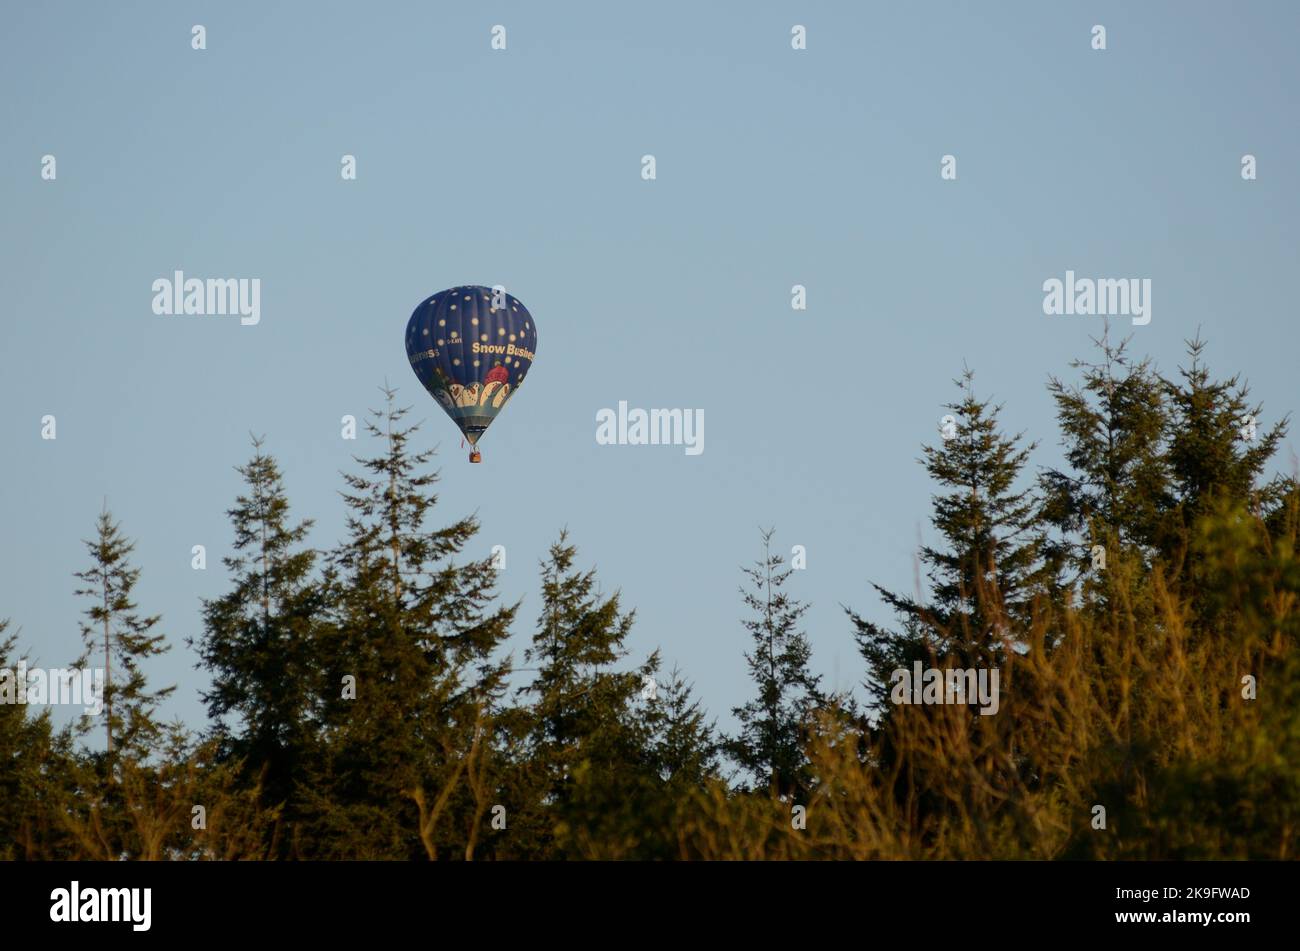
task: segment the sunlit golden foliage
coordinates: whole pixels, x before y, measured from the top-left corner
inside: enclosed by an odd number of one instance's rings
[[[1025,630],[1004,617],[1008,658],[1001,671],[1001,708],[989,717],[966,705],[897,705],[876,729],[847,729],[832,711],[825,715],[808,749],[818,784],[806,803],[807,829],[792,828],[792,803],[711,787],[685,812],[678,831],[682,856],[709,859],[1031,859],[1294,858],[1300,826],[1300,675],[1296,655],[1300,579],[1294,503],[1281,531],[1271,535],[1259,520],[1241,511],[1225,511],[1201,524],[1192,555],[1199,560],[1195,591],[1179,591],[1169,567],[1112,558],[1104,608],[1098,602],[1039,607]],[[1105,809],[1105,828],[1093,828],[1097,806]],[[1258,686],[1251,700],[1248,677]]]

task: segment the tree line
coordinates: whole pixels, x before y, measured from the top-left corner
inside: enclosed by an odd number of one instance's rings
[[[958,379],[945,430],[920,458],[935,488],[930,516],[937,540],[916,555],[928,583],[909,593],[876,588],[893,619],[875,621],[846,605],[845,629],[863,658],[860,695],[827,692],[813,673],[803,603],[790,592],[792,571],[764,531],[760,558],[741,572],[751,698],[735,710],[735,735],[723,735],[681,670],[664,671],[657,651],[638,665],[625,647],[636,613],[602,588],[564,532],[539,564],[540,608],[520,664],[505,649],[521,608],[498,597],[493,561],[465,555],[480,528],[474,517],[441,522],[436,471],[391,390],[366,424],[375,451],[344,476],[345,536],[328,550],[307,544],[311,521],[294,514],[278,464],[259,439],[240,471],[243,488],[227,513],[233,530],[225,594],[202,603],[202,632],[189,642],[208,680],[203,727],[161,722],[158,706],[175,688],[150,685],[147,662],[170,649],[159,619],[136,605],[133,544],[107,510],[99,516],[75,594],[84,601],[82,665],[107,668],[104,713],[55,730],[48,709],[0,703],[0,856],[11,859],[194,859],[1293,858],[1300,822],[1300,681],[1297,675],[1300,491],[1295,474],[1265,477],[1288,430],[1286,418],[1267,427],[1242,380],[1211,375],[1200,338],[1187,343],[1187,364],[1170,377],[1103,335],[1092,362],[1075,361],[1072,380],[1050,379],[1065,466],[1031,469],[1034,443],[1001,427],[1001,407],[979,397],[969,370]],[[890,693],[894,671],[924,667],[998,670],[1002,700],[992,717],[967,703],[899,704]],[[0,621],[0,669],[17,664],[17,634]]]

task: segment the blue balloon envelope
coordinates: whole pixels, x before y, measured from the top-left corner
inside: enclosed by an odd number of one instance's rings
[[[411,366],[422,384],[474,445],[518,389],[530,369],[537,346],[537,326],[525,306],[518,299],[500,289],[477,286],[459,286],[439,292],[417,305],[407,324],[406,349]]]

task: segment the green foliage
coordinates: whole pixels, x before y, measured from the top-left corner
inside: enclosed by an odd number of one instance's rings
[[[414,453],[407,447],[416,427],[402,427],[407,410],[396,406],[394,391],[385,390],[386,408],[373,412],[366,429],[382,445],[379,455],[359,460],[362,472],[345,475],[348,539],[332,553],[329,589],[330,618],[316,656],[321,682],[319,748],[298,786],[313,815],[304,846],[320,857],[407,858],[466,852],[468,829],[448,818],[482,814],[484,789],[474,798],[461,780],[480,771],[488,754],[491,707],[502,692],[506,666],[492,657],[508,634],[515,606],[493,608],[495,573],[489,561],[455,562],[479,529],[471,517],[433,531],[425,526],[436,503],[436,472],[426,470],[432,452]],[[344,690],[348,677],[355,691]]]
[[[1156,551],[1164,535],[1162,519],[1175,502],[1164,447],[1170,423],[1165,386],[1146,360],[1134,362],[1126,353],[1127,340],[1113,346],[1107,336],[1096,342],[1102,358],[1098,364],[1074,361],[1071,366],[1082,371],[1082,383],[1070,386],[1053,377],[1048,388],[1055,402],[1068,471],[1049,469],[1040,477],[1044,498],[1043,519],[1060,533],[1050,549],[1073,584],[1095,576],[1092,567],[1092,546],[1103,545],[1111,557],[1130,549],[1146,560]]]
[[[750,586],[740,588],[745,605],[753,615],[742,622],[750,634],[754,647],[745,656],[750,676],[757,687],[757,696],[733,711],[741,726],[739,734],[725,745],[728,755],[750,776],[756,788],[766,788],[773,797],[788,797],[805,791],[812,782],[804,752],[807,726],[814,710],[824,702],[819,685],[821,679],[810,672],[811,646],[799,623],[808,606],[789,596],[784,587],[794,570],[785,568],[783,556],[771,550],[772,530],[762,531],[763,559],[742,569]]]
[[[923,465],[936,486],[931,520],[939,539],[919,552],[930,590],[910,597],[877,588],[897,619],[889,627],[848,612],[865,669],[870,722],[848,697],[823,694],[801,620],[808,607],[785,590],[792,574],[764,531],[762,559],[742,569],[753,698],[736,709],[737,735],[722,737],[679,668],[663,677],[657,650],[638,664],[629,655],[635,614],[578,564],[577,549],[563,532],[541,562],[541,607],[521,669],[507,651],[518,605],[500,604],[492,561],[467,558],[480,529],[472,516],[433,528],[438,476],[389,390],[366,426],[377,450],[344,476],[345,537],[322,556],[306,542],[311,521],[294,521],[279,468],[257,440],[233,509],[228,592],[203,604],[203,635],[194,643],[210,679],[206,736],[158,722],[158,704],[172,689],[150,690],[144,666],[167,647],[156,618],[138,612],[131,544],[103,512],[77,594],[86,599],[83,665],[109,667],[111,714],[55,731],[48,713],[0,702],[0,859],[504,859],[1295,858],[1300,839],[1300,494],[1295,477],[1267,476],[1288,424],[1264,426],[1244,384],[1210,375],[1200,339],[1189,342],[1190,365],[1171,380],[1102,337],[1098,363],[1076,363],[1078,383],[1050,379],[1066,464],[1026,480],[1031,445],[1001,430],[998,407],[975,396],[969,371],[959,381],[952,437],[924,449]],[[888,675],[917,661],[928,667],[995,667],[1002,677],[998,713],[985,717],[971,704],[892,705]],[[0,621],[0,693],[13,690],[18,638]],[[722,756],[740,768],[743,783],[719,775]]]
[[[234,529],[233,554],[222,560],[231,575],[231,591],[203,604],[204,633],[196,645],[203,665],[212,674],[211,688],[202,694],[209,711],[212,735],[220,741],[225,760],[242,762],[246,784],[260,787],[265,807],[284,810],[287,824],[292,826],[296,777],[315,743],[311,716],[320,694],[319,671],[315,658],[320,632],[319,618],[326,605],[324,590],[312,575],[317,553],[304,544],[312,521],[292,522],[286,490],[276,461],[262,450],[262,439],[253,439],[254,457],[238,470],[247,487],[227,513]],[[277,825],[272,853],[281,857],[292,855],[292,837]]]
[[[63,770],[67,759],[66,736],[62,741],[53,733],[48,709],[32,716],[25,702],[11,702],[7,694],[0,706],[0,859],[33,859],[62,857],[64,853],[58,818],[59,798],[56,780]],[[13,680],[19,657],[15,656],[17,633],[6,634],[10,621],[0,618],[0,670],[8,673],[8,686],[18,689],[20,685]]]
[[[542,610],[525,661],[535,667],[531,684],[520,693],[532,702],[513,711],[513,761],[505,792],[509,814],[519,817],[520,843],[507,853],[512,857],[563,857],[606,837],[596,832],[609,824],[611,811],[629,807],[653,767],[644,747],[647,727],[635,703],[647,677],[652,677],[659,663],[656,656],[637,670],[619,669],[628,652],[624,644],[634,621],[633,612],[622,612],[617,591],[606,599],[597,594],[596,573],[575,568],[577,551],[563,532],[541,565]],[[633,849],[637,842],[625,838],[608,844],[613,851]]]
[[[164,635],[152,633],[160,617],[139,615],[132,594],[141,572],[128,561],[134,547],[105,509],[97,519],[97,537],[85,542],[92,559],[91,567],[75,576],[86,585],[75,593],[90,600],[81,627],[85,650],[74,665],[84,670],[102,665],[105,674],[104,691],[106,753],[111,759],[116,752],[147,758],[160,738],[160,728],[155,716],[157,705],[176,689],[172,686],[149,692],[143,662],[169,651]],[[90,728],[90,719],[83,719],[83,732]]]
[[[1040,504],[1034,493],[1017,485],[1033,445],[1020,446],[1021,436],[1005,436],[999,428],[1000,407],[975,397],[971,370],[957,380],[961,399],[947,406],[955,420],[955,432],[938,445],[923,447],[923,465],[940,490],[933,498],[932,524],[944,542],[942,547],[923,545],[919,555],[931,584],[931,597],[901,595],[875,585],[882,598],[901,618],[901,631],[883,627],[849,610],[859,650],[868,666],[867,694],[875,709],[887,715],[886,688],[893,670],[951,655],[960,667],[987,667],[1000,665],[1013,641],[1008,623],[1027,621],[1034,598],[1048,591],[1044,531],[1039,518]]]

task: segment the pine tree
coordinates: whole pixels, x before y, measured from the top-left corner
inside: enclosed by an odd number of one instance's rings
[[[620,769],[613,782],[604,778],[599,788],[585,776],[576,786],[577,798],[583,801],[589,818],[584,832],[599,844],[586,846],[582,855],[589,858],[624,858],[642,860],[671,860],[681,856],[680,828],[694,819],[703,793],[714,783],[721,783],[718,760],[719,746],[714,725],[706,721],[706,713],[679,669],[675,668],[662,682],[658,679],[659,657],[656,651],[642,670],[643,686],[630,708],[631,748],[637,751],[633,763]]]
[[[1202,360],[1205,343],[1198,338],[1187,342],[1191,363],[1175,380],[1158,376],[1148,360],[1132,361],[1126,354],[1127,340],[1113,346],[1106,335],[1096,343],[1103,359],[1097,365],[1076,361],[1071,365],[1084,371],[1081,386],[1067,386],[1055,378],[1050,383],[1071,471],[1049,470],[1043,475],[1044,517],[1061,532],[1060,549],[1075,568],[1075,577],[1101,578],[1092,565],[1091,546],[1104,545],[1109,563],[1118,555],[1133,556],[1143,570],[1158,556],[1170,564],[1182,563],[1197,520],[1226,504],[1238,504],[1265,517],[1279,510],[1294,481],[1280,476],[1261,486],[1259,480],[1288,430],[1286,419],[1265,430],[1259,422],[1263,408],[1249,403],[1248,389],[1236,378],[1215,382]]]
[[[494,607],[496,574],[490,559],[456,563],[480,529],[472,516],[438,529],[425,527],[439,498],[433,490],[439,475],[428,467],[433,451],[412,452],[409,444],[418,427],[401,425],[408,410],[395,405],[396,392],[385,387],[386,408],[372,411],[366,430],[383,448],[377,456],[357,460],[363,471],[345,475],[348,537],[331,555],[333,630],[323,651],[325,665],[324,746],[303,791],[313,800],[315,837],[323,855],[377,858],[472,856],[479,836],[486,790],[486,759],[491,756],[492,708],[504,689],[505,664],[493,657],[507,636],[517,606]],[[344,677],[354,678],[355,698],[344,696]]]
[[[774,530],[761,531],[763,559],[742,569],[751,587],[740,587],[745,604],[754,614],[742,622],[753,638],[753,650],[745,655],[750,674],[759,691],[756,698],[733,710],[740,723],[740,733],[726,744],[732,759],[752,778],[757,788],[767,788],[774,797],[784,797],[806,790],[810,784],[803,744],[811,714],[825,702],[819,688],[820,678],[810,673],[811,646],[806,636],[797,626],[808,605],[790,597],[783,588],[794,570],[785,568],[783,557],[770,549]]]
[[[85,650],[74,666],[88,672],[101,660],[104,672],[104,726],[107,757],[112,760],[117,753],[128,753],[133,757],[148,758],[161,735],[156,716],[157,705],[175,690],[172,686],[150,692],[142,663],[169,650],[164,635],[152,633],[160,617],[139,615],[132,594],[141,572],[129,560],[134,548],[106,509],[98,517],[96,538],[85,541],[93,565],[75,576],[86,585],[75,593],[90,600],[81,629]],[[90,718],[82,719],[81,733],[90,731]]]
[[[312,521],[293,522],[280,470],[274,458],[262,451],[263,439],[254,438],[252,460],[237,469],[247,487],[227,513],[234,528],[234,554],[222,559],[233,580],[229,593],[203,603],[204,631],[196,646],[203,666],[212,673],[211,689],[203,693],[215,738],[222,742],[226,758],[243,761],[245,786],[260,785],[265,807],[283,807],[283,819],[270,846],[273,856],[286,857],[293,853],[292,834],[298,814],[295,804],[295,776],[314,745],[314,711],[320,691],[315,657],[320,633],[319,617],[326,604],[322,586],[312,577],[317,553],[305,544]]]
[[[1262,405],[1249,403],[1249,389],[1237,375],[1223,381],[1214,380],[1202,358],[1207,343],[1198,337],[1186,343],[1191,366],[1179,369],[1179,380],[1163,380],[1171,409],[1168,464],[1175,489],[1174,545],[1184,541],[1197,519],[1225,503],[1236,503],[1264,517],[1277,510],[1294,486],[1294,479],[1280,476],[1260,485],[1263,472],[1289,430],[1287,418],[1266,429],[1262,428]]]
[[[542,611],[526,659],[536,672],[531,684],[519,693],[534,698],[531,704],[513,709],[506,718],[507,734],[503,741],[512,761],[504,792],[512,804],[511,857],[561,857],[578,853],[627,825],[617,814],[640,795],[654,768],[647,746],[648,726],[636,703],[640,692],[659,664],[657,654],[635,671],[617,669],[628,653],[624,643],[632,627],[635,612],[622,613],[618,592],[605,599],[598,594],[595,569],[583,572],[574,567],[577,551],[563,531],[542,562]]]
[[[1069,472],[1050,468],[1040,478],[1044,499],[1044,519],[1055,526],[1061,535],[1051,546],[1061,568],[1070,573],[1069,582],[1095,577],[1093,546],[1103,546],[1108,563],[1131,551],[1140,564],[1148,563],[1163,534],[1162,519],[1174,500],[1163,446],[1170,421],[1164,386],[1147,360],[1133,361],[1126,355],[1127,339],[1114,346],[1105,335],[1094,342],[1101,353],[1101,362],[1094,364],[1074,360],[1071,367],[1082,370],[1082,385],[1069,386],[1053,376],[1048,387],[1056,406]]]
[[[64,806],[63,783],[68,773],[69,750],[67,733],[56,734],[52,728],[49,708],[33,715],[17,691],[26,690],[27,684],[19,682],[16,652],[17,634],[6,634],[10,621],[0,618],[0,861],[68,858],[62,833]]]
[[[1048,469],[1038,479],[1044,497],[1043,518],[1055,533],[1044,545],[1045,558],[1065,600],[1106,619],[1105,630],[1130,639],[1154,617],[1157,607],[1150,585],[1150,572],[1167,531],[1167,514],[1173,503],[1173,489],[1166,453],[1170,411],[1163,383],[1147,359],[1133,360],[1127,355],[1127,340],[1111,344],[1108,325],[1101,339],[1093,341],[1101,355],[1097,363],[1074,360],[1070,366],[1083,372],[1081,384],[1069,385],[1052,377],[1048,389],[1054,399],[1068,470]],[[1093,644],[1093,649],[1104,654],[1107,645]],[[1050,636],[1049,647],[1060,640]]]
[[[873,586],[902,619],[902,631],[890,631],[849,610],[859,649],[869,668],[868,698],[878,711],[882,708],[892,670],[951,655],[964,667],[1000,667],[1007,644],[1008,621],[1028,618],[1035,595],[1051,593],[1043,561],[1043,530],[1039,522],[1039,501],[1031,491],[1016,487],[1034,444],[1021,446],[1022,435],[1006,436],[999,428],[1000,407],[974,396],[973,373],[967,369],[957,382],[962,398],[946,406],[954,416],[955,432],[938,446],[924,446],[923,465],[941,490],[933,498],[932,523],[944,542],[942,547],[923,546],[919,554],[932,586],[930,603]]]
[[[1196,543],[1203,522],[1220,519],[1235,511],[1247,512],[1276,528],[1284,525],[1287,506],[1298,490],[1296,478],[1279,475],[1262,483],[1265,469],[1288,432],[1287,418],[1266,429],[1261,426],[1262,405],[1250,403],[1249,388],[1236,376],[1221,381],[1213,379],[1202,358],[1206,343],[1198,337],[1186,342],[1191,365],[1178,371],[1180,379],[1163,379],[1166,395],[1171,407],[1167,457],[1174,499],[1168,512],[1162,546],[1166,562],[1177,567],[1177,579],[1189,587],[1196,623],[1209,637],[1234,627],[1235,607],[1224,604],[1212,605],[1207,595],[1208,583],[1204,554]]]
[[[647,700],[647,724],[651,737],[652,761],[671,798],[681,800],[689,790],[700,788],[708,781],[717,777],[720,747],[715,725],[706,720],[707,713],[680,669],[674,667],[666,681],[658,686],[652,697],[647,697],[643,688],[642,698]]]

